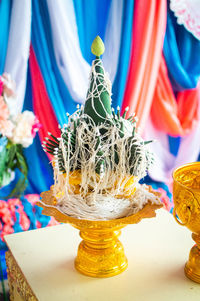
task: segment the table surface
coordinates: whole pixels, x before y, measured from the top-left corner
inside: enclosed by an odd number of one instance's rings
[[[69,225],[60,225],[47,228],[14,234],[5,237],[6,242],[14,257],[38,300],[43,301],[62,301],[71,300],[80,301],[116,300],[131,301],[135,300],[140,301],[173,301],[181,300],[196,301],[200,300],[200,285],[187,279],[184,274],[184,265],[189,255],[189,251],[194,243],[191,238],[191,233],[185,228],[178,225],[173,218],[173,216],[163,209],[157,211],[157,218],[142,220],[138,225],[130,225],[123,229],[120,239],[124,246],[129,264],[128,269],[120,275],[105,279],[93,278],[82,275],[75,270],[74,265],[74,259],[76,255],[77,248],[80,241],[78,231]]]

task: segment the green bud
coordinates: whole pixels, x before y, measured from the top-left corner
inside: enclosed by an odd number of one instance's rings
[[[99,56],[103,54],[105,49],[105,48],[104,44],[102,40],[98,35],[94,40],[91,46],[91,51],[95,56]]]

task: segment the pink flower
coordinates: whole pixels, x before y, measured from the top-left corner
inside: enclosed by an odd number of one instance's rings
[[[54,217],[51,217],[51,219],[48,225],[49,226],[54,226],[59,224],[60,223],[56,221]]]
[[[25,212],[22,212],[20,216],[20,224],[23,230],[28,230],[30,226],[30,221],[27,216]]]
[[[3,82],[1,78],[1,75],[0,78],[0,97],[2,95],[3,91]]]
[[[8,205],[7,202],[3,200],[0,200],[0,217],[1,215],[1,210],[6,207],[7,209]]]
[[[38,221],[36,221],[36,226],[37,228],[41,228],[41,223]]]
[[[15,89],[16,91],[15,83],[11,78],[10,74],[6,73],[4,73],[1,78],[1,79],[3,82],[3,93],[5,93],[7,97],[14,97],[15,95]]]
[[[20,200],[18,198],[14,198],[12,199],[8,199],[7,203],[8,205],[9,210],[13,213],[15,212],[16,206],[20,207],[21,206],[23,207]]]
[[[4,241],[4,236],[10,234],[11,234],[15,231],[14,230],[10,225],[4,225],[3,230],[1,233],[0,238],[1,236],[2,241]]]
[[[40,195],[38,194],[29,194],[25,195],[25,198],[33,205],[35,205],[37,201],[38,202],[40,199]]]
[[[42,125],[41,124],[39,121],[39,120],[35,115],[35,120],[33,125],[32,128],[31,132],[33,137],[34,138],[36,134],[36,133],[39,129],[39,127],[40,129]]]

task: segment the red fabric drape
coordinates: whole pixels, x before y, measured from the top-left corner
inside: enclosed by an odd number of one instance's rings
[[[33,46],[31,44],[30,49],[30,56],[29,60],[31,77],[32,84],[33,102],[33,106],[34,112],[39,119],[39,120],[42,125],[43,126],[39,129],[39,133],[40,139],[42,142],[47,135],[48,131],[52,133],[56,137],[60,136],[60,131],[58,128],[58,123],[48,96],[45,85],[37,60],[36,56],[34,52]],[[50,154],[47,154],[49,158],[50,160],[51,158]]]
[[[199,86],[195,89],[179,92],[176,99],[171,86],[164,57],[162,55],[159,71],[151,109],[151,117],[155,127],[159,130],[164,131],[164,132],[173,136],[183,136],[188,134],[197,124],[200,118],[199,113],[199,105],[200,101],[199,94]]]
[[[135,3],[133,23],[132,46],[129,71],[125,94],[124,96],[122,108],[122,114],[127,105],[130,108],[128,114],[131,115],[135,112],[139,118],[139,124],[141,128],[144,128],[146,120],[149,114],[152,102],[159,66],[163,43],[166,25],[166,17],[167,13],[166,2],[165,0],[159,0],[145,1],[136,0]]]

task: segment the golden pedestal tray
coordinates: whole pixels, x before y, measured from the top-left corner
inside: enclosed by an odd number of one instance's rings
[[[185,266],[185,273],[187,277],[196,282],[200,284],[200,162],[195,162],[188,164],[184,165],[176,169],[173,173],[173,180],[174,178],[173,187],[173,191],[174,209],[173,214],[176,220],[180,225],[185,226],[192,232],[192,237],[196,244],[192,248],[190,252],[189,259]]]
[[[162,205],[147,203],[142,210],[135,214],[130,216],[118,219],[106,221],[96,221],[79,219],[68,216],[62,213],[54,207],[55,203],[55,199],[51,190],[41,193],[42,200],[37,205],[43,208],[43,214],[50,216],[54,216],[58,222],[69,223],[76,228],[80,230],[80,235],[83,240],[81,242],[78,248],[78,252],[75,261],[75,266],[78,271],[85,275],[95,277],[110,277],[118,274],[122,272],[127,268],[128,262],[124,253],[124,249],[122,243],[118,239],[122,228],[129,224],[137,224],[141,219],[155,217],[156,215],[155,210],[161,208]]]

